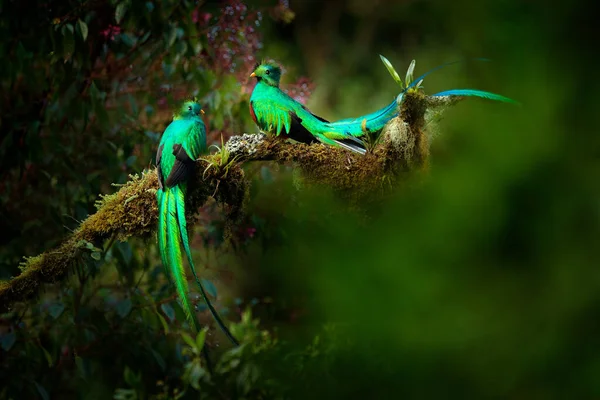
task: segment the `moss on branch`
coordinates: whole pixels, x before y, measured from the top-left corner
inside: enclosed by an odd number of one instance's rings
[[[411,90],[405,94],[400,110],[400,116],[389,122],[384,129],[377,144],[363,157],[340,148],[316,144],[310,145],[294,143],[261,134],[233,136],[218,153],[197,161],[198,165],[196,177],[190,183],[186,210],[196,210],[211,197],[225,206],[227,224],[226,233],[231,231],[242,218],[245,204],[248,198],[249,184],[241,167],[243,163],[253,161],[274,161],[280,163],[293,163],[301,170],[305,185],[326,185],[347,199],[352,206],[376,199],[398,185],[409,172],[427,167],[429,144],[424,130],[426,110],[455,104],[457,98],[432,98]],[[115,193],[101,197],[97,204],[97,212],[89,217],[59,246],[40,255],[26,259],[22,265],[22,273],[8,281],[0,282],[0,312],[10,309],[14,303],[28,300],[39,293],[43,284],[62,281],[90,249],[84,245],[89,242],[99,247],[107,239],[127,240],[130,236],[149,237],[155,232],[157,220],[156,190],[158,185],[155,169],[134,176]],[[195,212],[190,212],[187,218],[193,221]]]

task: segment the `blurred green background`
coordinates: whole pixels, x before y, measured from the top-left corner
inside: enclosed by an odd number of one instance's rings
[[[418,75],[446,61],[487,57],[492,63],[470,61],[437,71],[424,81],[426,94],[462,86],[493,91],[519,100],[520,107],[469,99],[448,110],[434,130],[430,174],[417,177],[365,220],[344,209],[334,193],[295,190],[292,168],[264,163],[245,166],[252,188],[248,214],[232,244],[222,244],[223,213],[218,204],[202,207],[193,242],[199,273],[213,283],[212,296],[246,345],[234,351],[213,327],[206,340],[220,361],[217,375],[209,378],[161,265],[153,238],[138,238],[111,246],[99,261],[86,257],[68,281],[46,287],[41,297],[0,316],[0,398],[473,398],[598,398],[600,394],[600,140],[594,121],[598,82],[593,77],[598,58],[594,38],[595,16],[582,1],[553,6],[537,1],[265,1],[90,1],[20,2],[0,0],[0,54],[5,61],[0,67],[0,278],[17,275],[21,259],[53,248],[91,212],[100,193],[112,193],[129,175],[153,166],[155,147],[175,105],[189,95],[199,95],[206,108],[210,143],[240,132],[257,132],[246,110],[253,82],[247,78],[256,60],[273,57],[284,65],[283,87],[318,115],[331,119],[362,115],[389,103],[399,90],[377,57],[383,53],[401,73],[416,58]],[[211,325],[211,319],[193,292],[201,320]]]

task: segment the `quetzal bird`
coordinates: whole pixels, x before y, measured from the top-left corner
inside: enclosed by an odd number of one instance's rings
[[[314,114],[301,104],[282,91],[279,87],[281,75],[281,69],[277,64],[267,61],[257,64],[251,76],[257,78],[257,83],[251,95],[249,105],[251,117],[261,130],[271,134],[280,135],[282,131],[291,139],[304,143],[320,142],[331,145],[337,145],[361,154],[366,152],[364,144],[359,138],[369,132],[378,132],[393,118],[398,115],[398,107],[405,92],[420,82],[424,77],[438,69],[461,61],[450,62],[439,66],[429,71],[417,78],[408,86],[387,106],[370,114],[355,118],[346,119],[330,122]],[[434,94],[433,96],[472,96],[507,102],[515,102],[509,98],[489,92],[472,89],[455,89]]]
[[[159,188],[157,192],[157,199],[159,212],[158,219],[158,245],[163,264],[173,280],[185,314],[198,332],[199,326],[188,298],[188,286],[182,260],[181,244],[183,246],[193,274],[202,296],[213,316],[220,327],[234,344],[238,345],[237,341],[225,326],[213,306],[196,274],[195,267],[191,254],[187,230],[185,212],[185,201],[187,186],[187,181],[194,171],[195,161],[207,149],[205,124],[200,116],[203,112],[200,105],[194,101],[186,101],[173,116],[173,120],[166,129],[163,134],[157,151],[156,160]]]

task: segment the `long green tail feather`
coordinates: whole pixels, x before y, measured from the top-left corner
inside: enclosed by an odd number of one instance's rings
[[[369,114],[355,118],[349,118],[326,123],[318,122],[325,127],[323,135],[330,139],[346,139],[350,137],[360,137],[364,135],[364,130],[366,129],[371,132],[379,131],[394,117],[398,115],[398,98],[402,99],[402,96],[411,88],[416,86],[421,81],[430,74],[442,68],[467,61],[468,60],[464,59],[445,63],[430,70],[413,80],[408,85],[392,102],[385,107],[379,110]],[[493,100],[511,102],[515,102],[505,97],[484,91],[465,89],[442,92],[445,95],[454,95],[483,97]],[[352,148],[351,143],[347,143],[351,147],[341,146],[361,154],[366,152],[359,148]],[[481,58],[474,58],[474,60],[481,61],[490,61],[489,59]],[[443,95],[440,93],[432,96],[438,96]],[[326,143],[333,144],[325,141],[321,140]]]
[[[173,280],[185,314],[188,319],[193,325],[197,333],[200,328],[188,298],[188,286],[185,274],[180,244],[181,239],[177,217],[177,199],[179,188],[176,186],[167,190],[164,195],[167,211],[166,221],[167,239],[167,245],[166,247],[171,275]]]
[[[169,263],[168,262],[166,245],[167,241],[167,232],[166,228],[167,212],[167,208],[165,200],[165,192],[161,189],[157,189],[157,200],[159,212],[158,217],[158,234],[157,232],[158,240],[159,250],[163,266],[167,275],[170,276],[170,272],[168,267]]]
[[[519,104],[517,101],[501,95],[481,90],[471,89],[453,89],[434,94],[433,96],[437,97],[448,96],[459,96],[478,97],[487,99],[497,101],[505,102],[515,104]]]
[[[164,191],[160,188],[157,192],[157,198],[159,210],[158,227],[158,235],[159,249],[163,264],[167,270],[167,274],[171,276],[175,283],[178,295],[181,301],[182,307],[187,318],[197,334],[200,330],[200,326],[196,319],[195,315],[187,296],[187,282],[183,268],[182,256],[180,246],[180,240],[179,227],[177,221],[177,208],[176,199],[179,189],[175,187]],[[205,344],[202,350],[209,372],[213,374],[213,367],[208,348]]]
[[[179,229],[185,252],[187,257],[193,274],[202,296],[210,311],[220,328],[234,345],[238,346],[239,343],[222,321],[218,313],[212,304],[196,273],[195,265],[192,258],[187,231],[187,224],[185,216],[185,194],[186,188],[185,184],[180,184],[178,189],[176,192],[177,217],[179,225]]]

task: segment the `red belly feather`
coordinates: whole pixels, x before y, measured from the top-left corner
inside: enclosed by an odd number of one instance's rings
[[[252,102],[250,102],[249,105],[250,114],[253,120],[257,125],[258,123],[256,116],[256,115],[253,109]]]

